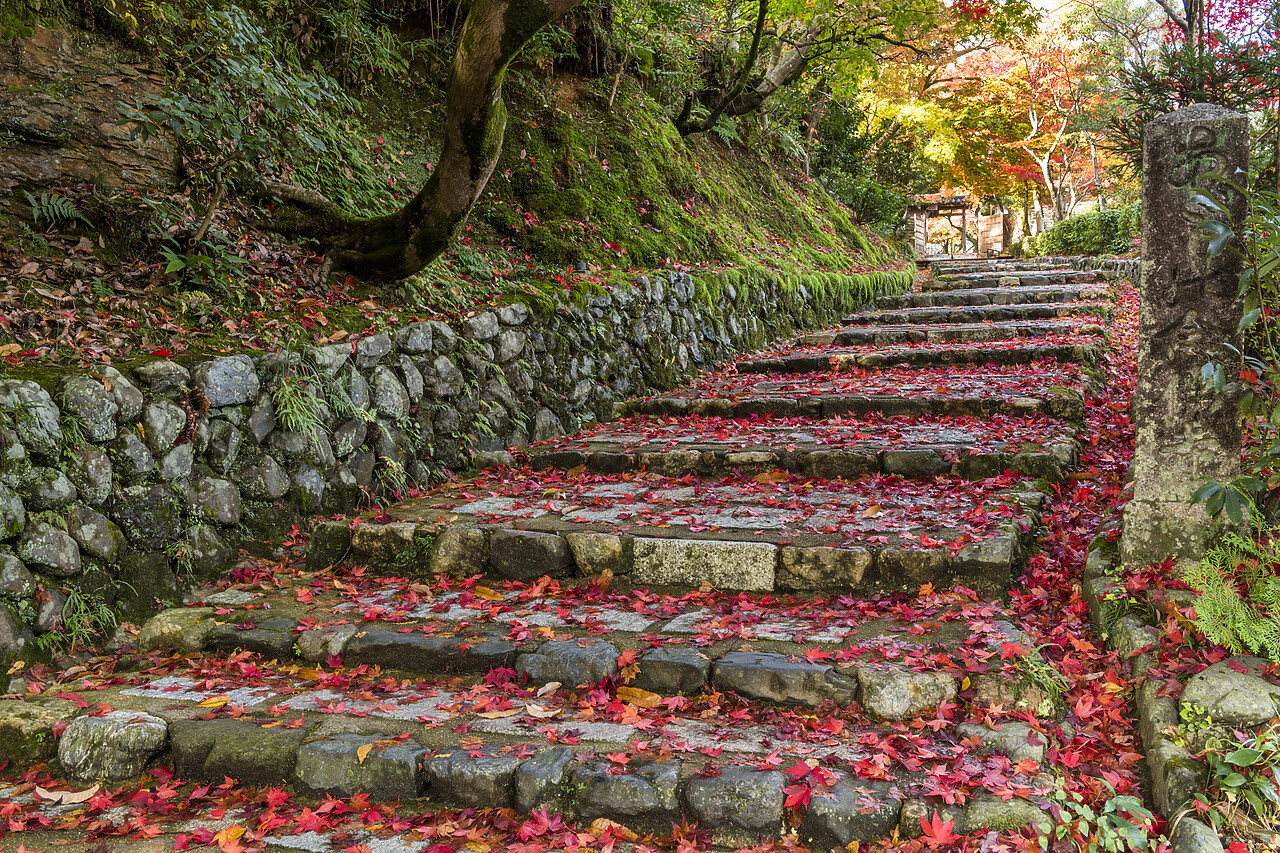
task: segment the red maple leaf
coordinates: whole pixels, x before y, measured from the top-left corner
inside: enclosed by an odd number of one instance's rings
[[[935,809],[932,819],[926,819],[923,815],[920,820],[923,833],[922,837],[930,848],[935,848],[950,845],[961,838],[953,832],[954,820],[943,821]]]

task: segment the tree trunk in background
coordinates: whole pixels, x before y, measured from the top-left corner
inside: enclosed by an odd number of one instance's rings
[[[1098,202],[1099,211],[1106,211],[1106,201],[1102,189],[1099,159],[1095,142],[1091,138],[1090,143],[1095,192]]]
[[[447,109],[443,146],[437,165],[423,188],[399,211],[382,217],[358,218],[314,193],[271,182],[266,189],[273,195],[302,209],[278,212],[274,225],[287,233],[314,238],[332,255],[335,265],[373,281],[392,281],[406,278],[421,270],[445,250],[482,193],[499,159],[508,115],[502,97],[502,84],[508,64],[534,34],[578,5],[582,0],[474,0],[463,24],[451,64],[446,92]]]

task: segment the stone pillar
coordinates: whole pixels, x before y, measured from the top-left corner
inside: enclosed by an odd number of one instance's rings
[[[1203,365],[1210,361],[1225,364],[1230,375],[1239,361],[1224,345],[1238,342],[1237,328],[1243,312],[1237,293],[1242,261],[1228,251],[1209,261],[1206,247],[1212,235],[1198,225],[1215,214],[1190,199],[1194,191],[1216,198],[1238,222],[1244,212],[1247,199],[1219,182],[1200,184],[1201,177],[1212,172],[1233,178],[1249,165],[1248,117],[1213,105],[1195,104],[1150,122],[1144,132],[1142,248],[1137,379],[1131,414],[1136,430],[1136,447],[1130,469],[1135,495],[1125,510],[1121,560],[1131,568],[1162,561],[1172,554],[1180,563],[1200,559],[1210,527],[1202,504],[1190,505],[1189,498],[1207,480],[1229,481],[1240,472],[1241,425],[1236,396],[1217,392],[1200,378]]]

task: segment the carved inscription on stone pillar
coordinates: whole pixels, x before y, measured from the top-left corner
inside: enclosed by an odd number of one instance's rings
[[[1215,174],[1233,177],[1248,164],[1248,125],[1246,116],[1211,105],[1192,105],[1149,123],[1144,134],[1143,215],[1138,377],[1131,411],[1138,438],[1130,471],[1134,484],[1134,498],[1126,509],[1122,553],[1126,565],[1141,565],[1174,556],[1185,561],[1199,558],[1209,526],[1203,510],[1188,503],[1191,495],[1206,479],[1229,480],[1238,473],[1242,431],[1234,397],[1216,392],[1202,382],[1199,371],[1206,362],[1233,363],[1232,345],[1242,312],[1237,295],[1241,261],[1230,252],[1208,259],[1209,234],[1200,225],[1216,213],[1193,198],[1198,193],[1214,198],[1236,218],[1242,216],[1246,200],[1226,184],[1206,177]]]

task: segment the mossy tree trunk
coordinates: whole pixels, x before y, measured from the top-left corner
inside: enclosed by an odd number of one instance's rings
[[[535,33],[576,6],[582,0],[473,0],[460,32],[447,83],[444,141],[438,164],[423,188],[400,211],[380,217],[358,218],[313,192],[274,182],[267,184],[268,193],[291,204],[292,210],[277,211],[275,225],[288,233],[315,238],[331,255],[335,265],[371,281],[396,281],[417,273],[445,250],[481,195],[499,159],[507,117],[501,88],[508,64]]]

